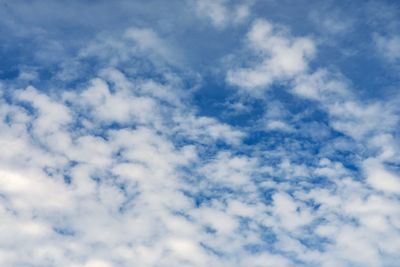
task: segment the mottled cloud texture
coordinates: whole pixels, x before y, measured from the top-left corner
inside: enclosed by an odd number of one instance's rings
[[[0,4],[0,181],[0,266],[9,267],[291,267],[398,267],[400,262],[400,166],[398,73],[400,53],[399,16],[394,10],[398,5],[389,1],[371,1],[363,3],[304,1],[244,1],[222,0],[152,1],[72,1],[65,3],[43,0],[28,2],[2,0]]]

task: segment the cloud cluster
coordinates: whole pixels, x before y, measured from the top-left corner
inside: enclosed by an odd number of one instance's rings
[[[201,266],[210,260],[200,241],[192,238],[203,233],[202,224],[193,222],[183,214],[194,207],[194,202],[184,194],[186,169],[196,163],[200,153],[194,144],[212,145],[219,140],[228,144],[239,144],[243,133],[210,118],[198,116],[180,101],[179,95],[174,98],[173,88],[150,81],[133,81],[116,69],[107,69],[88,83],[87,87],[81,90],[49,96],[32,87],[16,91],[10,95],[10,102],[2,99],[2,142],[10,148],[2,154],[1,190],[2,200],[2,217],[4,221],[1,263],[5,266],[19,266],[32,262],[37,266],[117,266],[129,266],[134,261],[144,266],[155,266],[161,262],[167,262],[171,264]],[[160,97],[163,90],[167,90],[170,98]]]

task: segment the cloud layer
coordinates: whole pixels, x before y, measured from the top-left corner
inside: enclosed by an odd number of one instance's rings
[[[390,13],[390,5],[371,3],[362,6],[357,18],[346,17],[346,9],[337,3],[332,14],[325,14],[331,7],[316,4],[304,19],[296,19],[298,7],[282,3],[255,1],[185,1],[183,5],[172,0],[170,5],[186,15],[171,15],[163,4],[100,1],[92,7],[74,0],[61,17],[65,23],[65,33],[50,23],[63,6],[43,0],[35,2],[31,8],[46,16],[34,18],[22,3],[2,3],[9,12],[0,19],[4,42],[0,54],[7,55],[1,66],[0,81],[0,211],[0,265],[15,267],[114,267],[221,266],[246,267],[342,266],[395,267],[399,264],[400,239],[399,100],[396,80],[390,76],[390,70],[397,68],[397,16]],[[368,69],[351,70],[352,60],[359,63],[371,56],[376,64],[384,64],[379,71],[387,70],[386,80],[374,89],[363,85],[370,80]],[[368,47],[346,46],[341,37],[353,34],[365,14],[374,19],[368,37]],[[76,14],[84,14],[90,9],[99,16],[98,21],[74,20]],[[391,26],[379,14],[383,10],[393,17]],[[10,48],[25,39],[29,47]],[[305,31],[310,23],[315,31]],[[280,18],[274,15],[278,11],[285,15]],[[62,36],[70,33],[76,40]],[[319,26],[317,18],[326,18]],[[264,14],[263,9],[274,10]]]

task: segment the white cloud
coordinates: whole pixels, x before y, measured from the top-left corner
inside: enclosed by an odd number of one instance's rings
[[[161,58],[167,62],[176,64],[179,57],[179,54],[174,49],[167,41],[160,38],[154,30],[146,28],[129,28],[125,33],[125,38],[128,39],[133,40],[144,53],[154,53]]]
[[[39,75],[37,71],[33,68],[31,68],[23,66],[23,67],[20,68],[20,71],[18,77],[19,80],[28,81],[33,81],[38,79]]]
[[[328,70],[320,69],[315,72],[311,74],[307,74],[297,77],[294,83],[293,92],[299,96],[315,100],[324,101],[341,101],[345,98],[349,97],[350,93],[347,85],[343,77],[338,76],[331,73]]]
[[[234,187],[239,186],[245,186],[250,184],[250,178],[252,170],[257,167],[257,162],[251,159],[244,156],[242,157],[237,157],[233,156],[226,152],[219,152],[214,160],[204,166],[201,171],[205,176],[211,178],[212,182],[220,183],[230,185]]]
[[[381,190],[385,192],[394,193],[400,193],[400,176],[394,174],[389,171],[385,170],[384,166],[379,161],[372,159],[366,159],[363,163],[367,178],[368,183],[377,190]]]
[[[343,34],[349,33],[349,31],[354,30],[355,22],[355,18],[350,16],[341,10],[336,8],[336,6],[331,4],[327,2],[328,3],[322,3],[326,5],[322,10],[320,9],[311,10],[309,17],[312,22],[315,26],[315,27],[319,29],[323,35],[332,35],[334,38],[330,38],[326,41],[335,43],[335,37],[336,38]]]
[[[293,130],[291,126],[286,123],[282,121],[276,120],[272,120],[267,123],[266,128],[268,130],[276,130],[285,131],[289,132]]]
[[[232,69],[228,71],[226,79],[228,83],[237,86],[242,89],[247,90],[251,93],[257,94],[257,90],[260,91],[267,89],[270,85],[276,82],[280,82],[292,79],[305,72],[308,68],[308,62],[313,56],[315,52],[315,47],[314,43],[310,38],[302,37],[294,37],[290,35],[283,30],[278,28],[269,22],[264,20],[256,20],[247,35],[247,43],[252,52],[258,57],[255,63],[251,62],[249,67]]]
[[[156,66],[162,66],[166,65],[177,66],[182,66],[184,63],[184,59],[182,56],[182,51],[178,50],[177,46],[170,42],[167,36],[160,36],[160,34],[151,28],[140,27],[132,27],[125,30],[122,38],[105,35],[100,35],[95,39],[79,50],[77,57],[69,65],[65,64],[66,69],[62,70],[67,74],[76,72],[77,65],[83,60],[93,57],[100,61],[104,62],[106,67],[113,67],[123,63],[129,62],[134,65],[132,61],[135,59],[141,63],[149,61]]]
[[[297,203],[288,195],[284,193],[278,193],[273,196],[274,209],[273,209],[275,214],[274,218],[278,219],[277,225],[281,225],[285,230],[292,231],[299,227],[309,224],[313,218],[309,212],[306,207]]]
[[[390,62],[395,62],[400,59],[400,36],[395,35],[391,36],[383,36],[378,34],[374,34],[373,39],[374,43],[379,53],[384,59],[389,61]]]
[[[238,4],[232,4],[230,0],[195,0],[196,10],[199,16],[203,17],[209,20],[216,28],[222,29],[228,26],[243,23],[250,15],[251,1],[241,1],[244,3]]]

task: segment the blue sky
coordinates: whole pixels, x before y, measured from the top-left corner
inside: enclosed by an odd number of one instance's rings
[[[195,267],[199,266],[264,267],[398,267],[400,262],[400,162],[399,124],[400,16],[398,1],[179,0],[125,1],[14,1],[0,0],[0,145],[4,148],[0,152],[0,266],[21,267]]]

